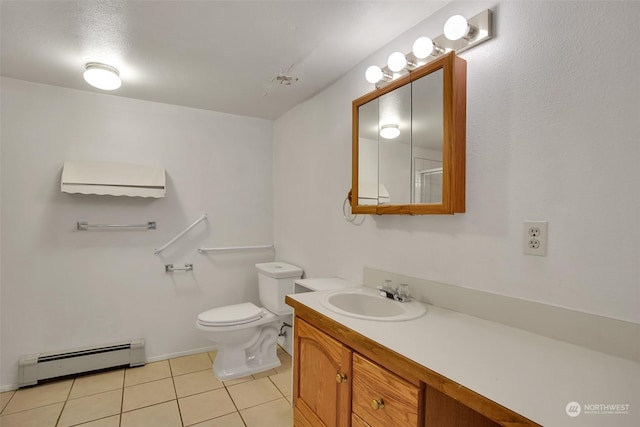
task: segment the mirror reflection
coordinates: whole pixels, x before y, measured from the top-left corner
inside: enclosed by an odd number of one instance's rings
[[[380,97],[378,107],[378,141],[379,161],[378,165],[379,183],[383,193],[379,193],[378,204],[406,204],[411,202],[411,189],[410,185],[411,169],[410,161],[411,157],[411,85],[406,85]]]
[[[412,147],[413,183],[413,196],[411,203],[421,204],[426,203],[442,203],[443,141],[443,74],[441,69],[412,82]]]
[[[359,107],[360,122],[359,131],[358,181],[359,183],[358,204],[366,206],[374,205],[378,205],[380,197],[389,202],[388,194],[383,184],[379,184],[378,167],[378,98]]]
[[[437,71],[414,82],[400,87],[373,100],[359,107],[359,205],[382,205],[420,203],[442,203],[442,173],[443,109],[442,102],[443,84],[442,69]]]

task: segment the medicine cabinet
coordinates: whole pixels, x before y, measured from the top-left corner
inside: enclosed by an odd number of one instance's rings
[[[376,90],[353,101],[353,141],[351,208],[354,214],[449,214],[465,212],[466,62],[451,52],[420,67]]]

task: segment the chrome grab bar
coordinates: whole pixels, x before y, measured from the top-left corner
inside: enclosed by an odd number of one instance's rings
[[[167,243],[161,247],[156,249],[155,249],[154,253],[157,255],[163,251],[184,235],[199,223],[207,218],[207,214],[205,213],[198,219],[183,231],[176,236]]]
[[[271,249],[271,250],[275,249],[274,245],[257,245],[253,246],[243,246],[227,247],[205,248],[198,248],[198,252],[202,254],[206,252],[231,252],[235,251],[256,250],[267,250]]]

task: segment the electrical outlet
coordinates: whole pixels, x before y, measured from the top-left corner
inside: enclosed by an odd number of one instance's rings
[[[548,225],[547,221],[524,221],[523,236],[523,253],[529,255],[546,256],[547,251],[548,229]]]

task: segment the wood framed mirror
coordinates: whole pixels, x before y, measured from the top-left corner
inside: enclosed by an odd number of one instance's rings
[[[465,211],[466,123],[466,61],[450,52],[416,69],[382,87],[353,101],[352,160],[352,189],[350,193],[351,210],[355,214],[408,214],[412,215],[461,213]]]

